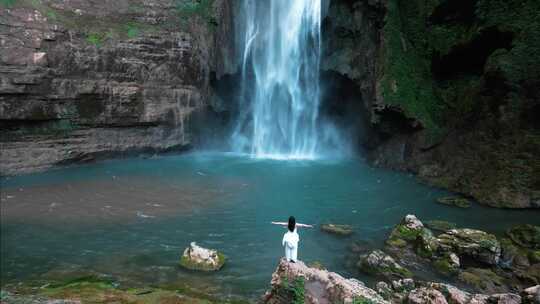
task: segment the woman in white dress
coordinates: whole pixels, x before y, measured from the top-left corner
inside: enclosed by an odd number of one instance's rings
[[[295,219],[292,215],[289,219],[288,223],[278,222],[272,222],[272,224],[283,225],[287,225],[288,231],[284,234],[283,238],[282,243],[285,249],[285,254],[286,260],[293,263],[297,261],[298,251],[299,236],[297,232],[297,227],[314,227],[311,225],[301,224],[299,223],[297,224]]]

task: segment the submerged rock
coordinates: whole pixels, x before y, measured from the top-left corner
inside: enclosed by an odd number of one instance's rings
[[[511,238],[510,239],[520,246],[532,249],[540,249],[540,226],[536,226],[527,224],[528,225],[519,225],[511,228],[507,231],[507,235]]]
[[[348,225],[328,224],[325,224],[321,225],[321,230],[328,233],[345,236],[348,236],[354,233],[352,226]]]
[[[299,261],[295,263],[288,262],[284,259],[281,259],[279,264],[272,276],[271,289],[263,296],[263,303],[274,304],[307,303],[305,304],[326,303],[364,303],[385,304],[389,303],[381,297],[377,292],[367,287],[360,281],[353,279],[346,279],[335,273],[306,266],[303,262]]]
[[[412,273],[407,269],[399,264],[390,256],[379,250],[376,250],[368,254],[361,256],[360,260],[357,264],[361,271],[365,272],[369,274],[378,275],[391,279],[392,278],[405,278],[412,277]]]
[[[458,207],[461,208],[467,208],[471,207],[471,205],[470,201],[464,198],[458,197],[443,197],[437,199],[437,202],[441,204]]]
[[[199,246],[193,241],[184,251],[180,261],[180,265],[185,268],[193,270],[208,271],[216,271],[222,268],[225,262],[225,256],[221,253],[216,250],[208,249]]]

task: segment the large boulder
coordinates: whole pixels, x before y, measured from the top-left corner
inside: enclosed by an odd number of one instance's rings
[[[455,252],[460,257],[472,258],[475,261],[490,265],[497,265],[499,262],[501,254],[501,245],[495,236],[479,230],[469,229],[454,229],[448,231],[445,233],[438,236],[438,242],[442,250],[448,252]]]
[[[348,303],[358,302],[363,303],[384,304],[388,303],[375,291],[364,286],[362,282],[354,279],[346,279],[336,273],[306,266],[303,262],[299,261],[295,263],[288,262],[284,259],[281,259],[279,264],[272,276],[271,289],[267,292],[263,298],[263,303],[274,304],[284,304],[297,303],[316,304]]]
[[[375,250],[368,254],[361,256],[360,260],[357,264],[361,271],[365,272],[369,274],[378,275],[389,279],[404,278],[412,277],[413,275],[409,270],[399,264],[390,256],[379,250]]]
[[[180,265],[185,268],[193,270],[208,271],[216,271],[222,268],[225,262],[225,256],[221,253],[216,250],[208,249],[199,246],[193,241],[184,251],[180,261]]]

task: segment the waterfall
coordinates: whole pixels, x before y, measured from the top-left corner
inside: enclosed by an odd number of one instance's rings
[[[326,140],[324,134],[332,134],[337,132],[328,132],[331,126],[324,124],[319,117],[320,97],[321,22],[322,18],[322,7],[321,0],[242,0],[237,25],[238,46],[242,53],[241,77],[240,112],[232,138],[233,149],[240,152],[246,152],[257,158],[310,159],[317,158],[331,141]]]

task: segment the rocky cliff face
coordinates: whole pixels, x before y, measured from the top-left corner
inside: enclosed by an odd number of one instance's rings
[[[413,172],[429,183],[474,197],[481,203],[496,207],[519,208],[540,208],[540,164],[537,157],[540,153],[540,129],[538,124],[540,67],[540,9],[538,1],[450,1],[446,0],[416,1],[387,0],[355,1],[334,0],[331,5],[325,25],[326,46],[327,52],[323,68],[336,72],[353,81],[362,92],[356,102],[363,105],[368,114],[369,134],[361,140],[373,164]]]
[[[152,152],[185,149],[193,145],[204,126],[204,118],[212,112],[213,89],[210,85],[211,75],[219,76],[232,69],[231,13],[228,1],[120,0],[93,1],[25,0],[2,0],[0,14],[0,124],[2,131],[0,138],[0,173],[4,175],[42,170],[58,164],[89,160],[105,155],[139,152]]]

